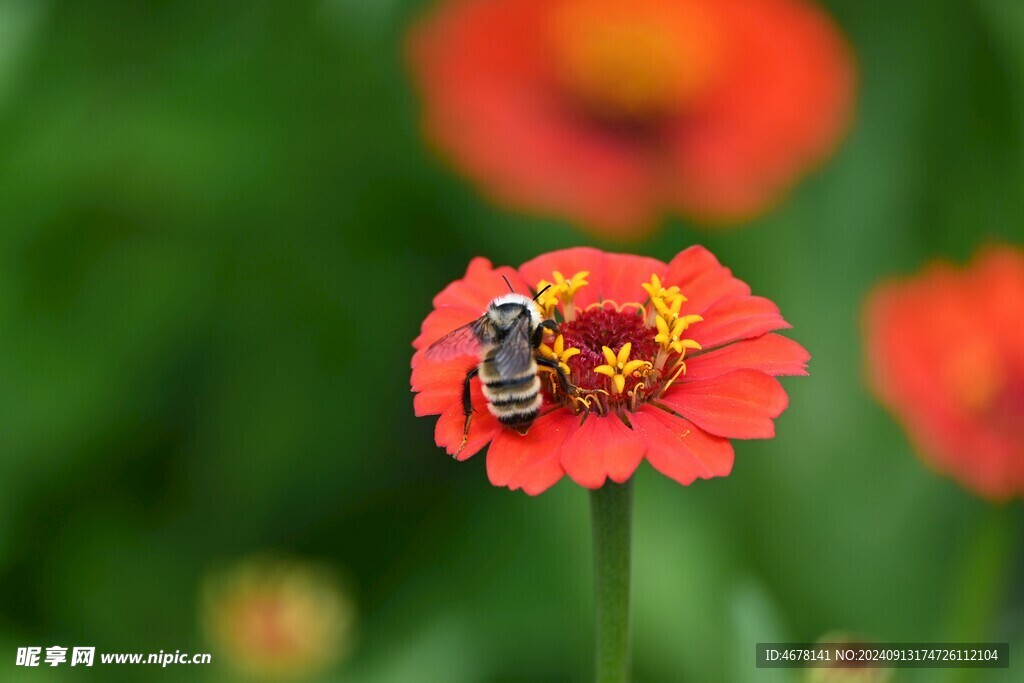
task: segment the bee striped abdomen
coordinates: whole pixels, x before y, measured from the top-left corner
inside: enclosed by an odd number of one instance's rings
[[[531,362],[529,368],[518,376],[502,376],[498,374],[493,361],[493,353],[488,353],[487,357],[479,365],[479,375],[483,393],[488,402],[488,409],[503,425],[515,429],[521,433],[525,434],[538,415],[543,400],[540,392],[541,384],[537,374],[536,364]]]

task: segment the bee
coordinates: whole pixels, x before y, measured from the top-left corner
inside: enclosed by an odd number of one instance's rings
[[[464,379],[462,400],[465,420],[462,444],[454,455],[458,456],[468,441],[473,409],[471,402],[471,380],[479,376],[489,412],[504,426],[525,435],[537,417],[543,401],[538,368],[554,371],[563,390],[569,395],[576,393],[567,375],[557,362],[539,355],[538,351],[546,330],[557,334],[559,329],[555,320],[543,319],[536,300],[547,288],[542,289],[533,299],[525,295],[516,293],[506,279],[510,292],[492,300],[479,318],[452,331],[429,346],[424,357],[432,361],[446,361],[465,355],[475,354],[481,357],[478,365],[468,371]]]

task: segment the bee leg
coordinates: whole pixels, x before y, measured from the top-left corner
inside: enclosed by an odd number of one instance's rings
[[[457,458],[467,444],[472,416],[473,410],[471,398],[471,380],[479,374],[479,367],[474,367],[465,375],[462,400],[465,419],[463,436],[461,444],[457,451],[453,454],[453,458]]]
[[[543,340],[545,330],[550,331],[557,335],[559,332],[559,328],[557,324],[554,320],[543,320],[534,331],[532,341],[533,348],[538,348]]]
[[[569,380],[569,376],[564,370],[558,362],[548,358],[538,357],[534,359],[538,366],[554,370],[558,378],[561,390],[569,396],[573,396],[577,394],[577,389]]]

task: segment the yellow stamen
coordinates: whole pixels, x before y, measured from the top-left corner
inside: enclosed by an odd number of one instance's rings
[[[557,362],[562,370],[567,374],[572,374],[567,361],[574,356],[580,353],[580,349],[573,347],[565,348],[565,343],[563,335],[558,335],[550,348],[546,343],[542,343],[538,349],[541,355],[549,359]]]
[[[661,389],[661,394],[664,394],[668,389],[676,380],[680,374],[686,374],[686,366],[684,361],[680,360],[677,368],[674,374],[669,380]]]
[[[629,360],[632,347],[631,343],[626,342],[616,355],[607,345],[601,348],[607,364],[595,367],[594,372],[607,376],[611,381],[616,394],[623,394],[627,377],[639,377],[647,373],[653,367],[650,362],[642,360]]]
[[[692,339],[686,339],[681,336],[692,322],[698,322],[703,319],[699,316],[692,315],[679,317],[671,323],[663,316],[658,316],[655,320],[658,332],[654,340],[662,345],[664,351],[673,351],[680,354],[684,354],[686,349],[701,350],[700,344]]]
[[[604,415],[604,407],[601,399],[598,394],[608,395],[608,392],[604,390],[594,390],[587,393],[569,397],[573,402],[574,408],[577,413],[583,413],[596,412],[600,415]]]
[[[552,283],[542,279],[537,285],[536,290],[539,294],[536,298],[537,303],[542,312],[543,319],[553,319],[555,309],[557,308],[559,301],[558,294]]]
[[[658,322],[654,318],[658,316],[663,317],[665,321],[671,328],[679,319],[684,321],[684,330],[694,323],[703,321],[703,316],[693,314],[687,315],[681,315],[681,305],[687,301],[686,297],[681,294],[676,294],[663,297],[655,297],[651,300],[654,310],[652,310],[648,318],[648,325]]]
[[[663,287],[660,279],[656,274],[652,274],[650,282],[641,284],[643,288],[648,294],[652,300],[659,299],[673,298],[679,295],[685,303],[686,298],[681,295],[679,287],[674,285],[668,288]]]
[[[659,315],[669,320],[673,320],[680,315],[681,306],[686,300],[684,296],[680,294],[652,298],[652,304]]]
[[[589,271],[579,271],[570,278],[566,280],[560,271],[554,271],[553,276],[555,279],[555,286],[565,292],[563,301],[571,301],[580,288],[589,284],[586,279],[589,275]]]
[[[647,386],[643,383],[638,383],[634,388],[634,389],[627,394],[630,400],[630,412],[636,412],[640,404],[647,392]]]
[[[538,298],[537,302],[546,318],[552,318],[555,310],[560,302],[563,306],[563,318],[567,321],[574,319],[573,300],[579,289],[589,284],[586,279],[589,275],[589,271],[581,271],[567,279],[560,271],[553,271],[553,283],[542,279],[537,286],[537,292],[547,288]]]

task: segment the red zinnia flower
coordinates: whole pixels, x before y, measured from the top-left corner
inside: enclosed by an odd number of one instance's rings
[[[690,247],[667,264],[652,258],[603,252],[592,248],[574,248],[541,255],[518,268],[493,268],[485,258],[473,259],[465,275],[438,294],[414,344],[411,381],[416,415],[439,414],[435,442],[462,461],[490,444],[486,466],[491,483],[537,495],[567,474],[583,487],[598,488],[609,478],[618,483],[628,480],[645,456],[654,468],[685,485],[697,479],[728,475],[734,462],[731,440],[774,437],[774,420],[786,407],[789,399],[774,375],[806,375],[807,352],[798,344],[771,331],[789,327],[772,301],[751,295],[750,289],[702,247]],[[481,359],[470,354],[437,363],[425,357],[430,344],[482,315],[491,300],[507,291],[503,276],[519,292],[542,291],[536,304],[541,317],[558,321],[559,333],[546,336],[540,355],[562,365],[578,392],[568,395],[552,372],[541,372],[543,407],[526,436],[501,426],[490,410],[476,379],[471,385],[474,412],[466,445],[462,450],[464,419],[462,392],[464,377]]]
[[[920,454],[929,464],[978,494],[997,501],[1024,495],[1024,282],[1024,253],[1011,247],[995,247],[981,253],[970,266],[962,270],[946,263],[934,264],[915,277],[881,285],[867,303],[865,319],[868,358],[874,390],[903,425]]]
[[[848,46],[825,13],[803,0],[449,0],[414,30],[410,43],[412,67],[425,101],[425,134],[490,195],[514,207],[566,217],[609,234],[628,235],[653,226],[662,209],[674,209],[707,220],[738,220],[761,211],[834,147],[849,121],[855,73]]]

